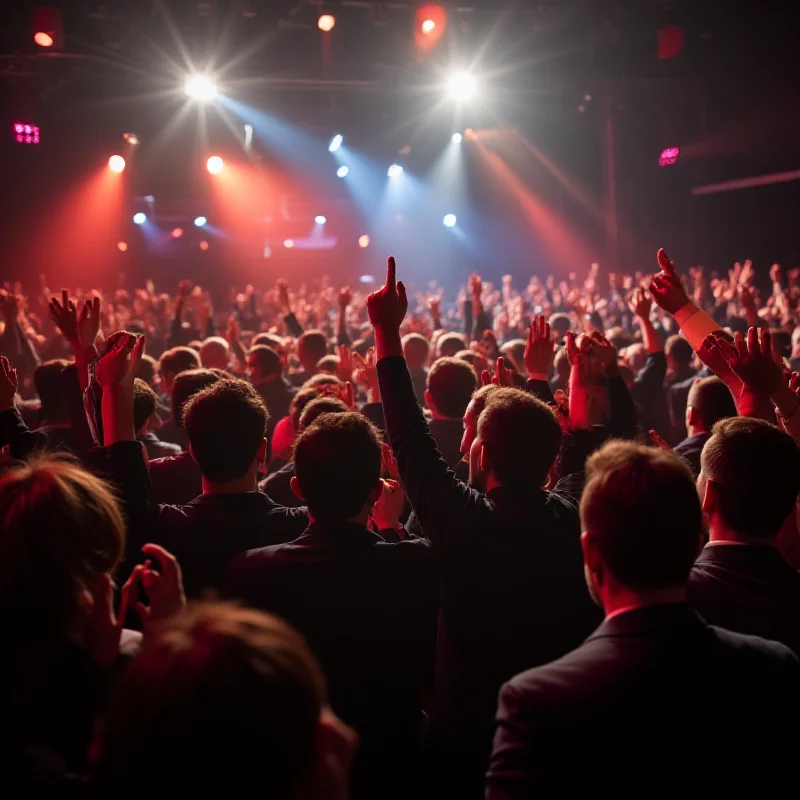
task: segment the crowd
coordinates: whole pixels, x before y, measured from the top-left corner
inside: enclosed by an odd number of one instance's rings
[[[5,797],[250,796],[292,799],[481,798],[496,800],[605,794],[677,798],[693,792],[786,794],[799,790],[800,652],[800,270],[757,272],[749,261],[721,274],[693,267],[682,278],[662,249],[654,273],[569,275],[565,280],[533,278],[521,289],[506,275],[498,288],[475,274],[450,303],[436,287],[408,293],[390,257],[384,286],[367,297],[323,278],[313,285],[232,292],[226,311],[215,312],[210,294],[184,280],[174,297],[145,289],[50,293],[43,278],[35,294],[7,284],[0,296],[0,606],[7,644],[0,666],[0,793]]]

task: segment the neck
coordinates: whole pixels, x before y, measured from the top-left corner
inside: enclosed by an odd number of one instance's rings
[[[727,542],[732,543],[747,544],[774,547],[777,547],[777,534],[769,537],[754,537],[739,533],[732,530],[721,522],[716,520],[709,521],[709,541],[723,543]]]
[[[436,411],[435,409],[431,409],[431,413],[432,419],[437,420],[451,421],[458,422],[462,422],[462,417],[452,417],[446,416]]]
[[[214,495],[223,495],[240,494],[258,491],[257,475],[257,471],[251,471],[241,478],[237,478],[227,482],[219,483],[211,482],[203,475],[202,482],[202,486],[203,494]]]
[[[687,433],[689,437],[693,437],[698,435],[705,434],[709,432],[706,426],[702,423],[687,425]]]
[[[341,523],[354,524],[359,524],[366,527],[368,523],[371,511],[371,506],[369,506],[353,517],[341,520]],[[309,525],[310,524],[318,522],[309,509],[308,514]]]
[[[602,604],[607,617],[624,609],[630,609],[662,604],[678,604],[687,602],[686,588],[682,586],[659,589],[633,591],[619,585],[602,593]]]

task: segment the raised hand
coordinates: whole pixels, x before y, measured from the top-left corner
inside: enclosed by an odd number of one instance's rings
[[[469,276],[469,286],[473,299],[481,300],[480,299],[482,292],[482,280],[480,274],[474,273]]]
[[[367,350],[366,358],[362,357],[360,353],[356,352],[352,353],[353,363],[355,368],[354,375],[355,380],[365,386],[369,393],[370,398],[370,402],[380,402],[380,393],[375,356],[375,349],[371,347]]]
[[[178,286],[178,290],[179,296],[185,299],[192,293],[195,287],[192,281],[188,279],[184,279],[179,282]]]
[[[443,292],[441,288],[434,294],[430,294],[427,299],[427,303],[431,316],[435,319],[440,319],[440,308]]]
[[[130,587],[127,582],[122,591],[119,613],[115,613],[113,608],[114,586],[111,577],[107,574],[102,574],[89,584],[87,588],[92,601],[91,611],[87,620],[85,635],[87,648],[95,662],[104,667],[110,666],[118,656],[120,639],[126,613]]]
[[[381,479],[382,491],[378,500],[372,508],[371,516],[374,524],[378,530],[399,530],[401,526],[400,520],[405,508],[405,493],[399,482],[392,479]]]
[[[515,387],[514,376],[514,371],[505,366],[505,358],[502,356],[496,359],[494,375],[492,376],[488,370],[483,370],[481,374],[481,386],[485,386],[490,384],[502,387]]]
[[[780,285],[782,282],[782,277],[781,266],[776,263],[771,266],[769,274],[772,282]]]
[[[658,250],[657,259],[661,271],[651,280],[650,291],[653,299],[659,307],[673,315],[690,302],[689,298],[674,265],[662,248]]]
[[[554,355],[554,344],[550,327],[544,316],[540,315],[533,320],[528,333],[528,338],[524,354],[524,363],[529,375],[543,375],[548,376],[552,367]]]
[[[339,290],[338,299],[338,304],[341,309],[346,309],[350,305],[352,297],[352,293],[349,286],[344,286]]]
[[[367,300],[367,308],[370,321],[375,328],[385,331],[394,331],[398,332],[407,312],[408,304],[405,287],[402,282],[396,282],[396,263],[394,257],[388,257],[386,282],[383,287],[369,296]]]
[[[96,379],[104,391],[118,386],[132,392],[134,380],[138,370],[144,351],[144,337],[122,331],[115,334],[107,340],[105,353],[99,359],[96,368]]]
[[[279,305],[284,311],[288,313],[290,309],[290,302],[288,286],[288,282],[284,279],[278,279],[276,282],[276,291]]]
[[[652,304],[652,300],[643,287],[638,287],[633,293],[628,302],[628,307],[633,315],[641,319],[649,319],[649,316]]]
[[[351,380],[353,376],[354,364],[351,350],[349,346],[345,344],[338,345],[338,352],[339,362],[336,371],[337,377],[343,382]]]
[[[69,299],[69,293],[66,289],[62,291],[62,299],[60,304],[56,297],[51,298],[48,307],[50,317],[70,345],[75,345],[79,344],[78,333],[78,317],[76,305]]]
[[[159,571],[152,570],[152,560],[148,559],[142,564],[135,567],[124,588],[130,593],[131,607],[135,610],[141,621],[145,631],[155,622],[181,612],[186,604],[181,568],[177,560],[170,552],[156,544],[145,544],[141,551],[158,562]],[[137,583],[144,588],[151,604],[147,607],[137,596]]]
[[[649,436],[651,440],[653,446],[664,451],[668,452],[672,452],[672,447],[654,430],[649,430]]]
[[[7,410],[14,407],[14,401],[18,388],[18,374],[9,361],[5,356],[0,356],[0,410]]]
[[[618,362],[617,351],[613,344],[602,334],[598,331],[593,331],[589,336],[591,343],[590,355],[601,363],[606,371],[615,368]]]
[[[735,337],[735,346],[721,336],[709,337],[704,341],[703,346],[713,357],[717,355],[722,358],[737,377],[753,392],[760,395],[771,395],[784,379],[781,368],[776,364],[772,354],[770,330],[764,328],[758,329],[750,327],[746,340],[739,332]]]
[[[95,297],[90,300],[85,301],[77,320],[77,340],[83,350],[93,347],[100,330],[100,322],[101,306],[99,297]]]

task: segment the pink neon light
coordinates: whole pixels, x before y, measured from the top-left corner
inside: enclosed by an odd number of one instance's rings
[[[40,131],[38,126],[16,122],[13,126],[15,136],[15,140],[19,143],[30,144],[38,144],[40,140]]]
[[[670,148],[667,148],[662,151],[659,160],[659,166],[663,167],[675,164],[677,162],[680,150],[679,147],[674,147]]]

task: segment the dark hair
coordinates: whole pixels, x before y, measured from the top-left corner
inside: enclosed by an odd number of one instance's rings
[[[322,386],[344,386],[343,382],[339,380],[336,376],[329,373],[320,373],[311,377],[303,383],[301,388],[318,388]]]
[[[315,398],[306,404],[302,412],[299,417],[297,429],[298,433],[302,433],[307,428],[319,417],[323,414],[348,412],[350,410],[343,400],[337,397],[324,395]]]
[[[668,338],[665,345],[665,354],[681,366],[687,366],[691,363],[694,353],[692,346],[683,336],[676,334]]]
[[[123,555],[125,544],[125,525],[118,503],[110,486],[78,465],[68,456],[38,455],[21,466],[13,467],[0,478],[0,605],[4,620],[19,629],[10,639],[58,638],[72,635],[84,592],[99,575],[113,572]]]
[[[159,369],[162,375],[167,376],[175,376],[185,371],[200,368],[200,361],[198,353],[194,350],[185,346],[179,346],[169,349],[163,353],[159,362]]]
[[[407,361],[413,365],[424,365],[428,358],[430,350],[430,345],[426,338],[418,333],[408,333],[402,339],[402,344],[404,355]]]
[[[302,413],[307,404],[323,395],[319,388],[303,385],[291,399],[289,409],[289,418],[295,431],[298,431],[299,421]]]
[[[172,414],[175,422],[179,427],[184,427],[185,408],[188,401],[197,393],[220,380],[220,376],[214,371],[202,368],[185,370],[177,375],[174,382],[171,395]]]
[[[192,454],[205,478],[216,483],[222,483],[244,476],[251,467],[266,433],[269,416],[263,401],[253,386],[245,381],[232,379],[218,381],[192,397],[186,405],[184,420]]]
[[[136,378],[134,382],[133,393],[133,406],[134,428],[137,433],[152,417],[155,413],[157,398],[155,393],[151,387],[142,379]]]
[[[723,522],[734,532],[756,538],[766,538],[776,535],[789,514],[795,506],[800,488],[800,446],[791,436],[765,421],[747,417],[735,417],[717,422],[701,454],[701,469],[706,478],[714,482]]]
[[[427,373],[427,387],[436,411],[446,417],[461,419],[478,384],[477,377],[473,368],[469,363],[454,357],[444,357],[436,360]]]
[[[339,356],[334,355],[327,355],[318,360],[316,366],[317,370],[335,375],[338,369],[340,362]]]
[[[466,344],[464,338],[459,334],[451,332],[440,336],[437,342],[437,351],[440,357],[453,357],[458,352],[466,348]]]
[[[138,368],[136,377],[141,379],[147,383],[152,384],[155,378],[158,362],[151,356],[145,353],[142,357]]]
[[[580,501],[582,525],[596,543],[610,572],[624,586],[632,589],[669,588],[685,584],[696,556],[703,532],[702,512],[696,488],[688,465],[674,453],[617,440],[607,443],[587,460],[586,469],[587,481]]]
[[[280,356],[271,347],[261,344],[251,348],[247,357],[255,356],[256,362],[262,374],[266,376],[280,376],[282,373],[282,366]]]
[[[381,471],[381,444],[376,430],[367,419],[357,412],[323,414],[299,436],[294,447],[295,473],[305,502],[314,518],[321,521],[337,522],[353,517],[361,511],[379,482]]]
[[[64,370],[71,363],[64,359],[52,359],[41,364],[34,369],[33,378],[34,386],[41,402],[41,415],[46,420],[50,417],[62,416],[67,411],[66,400],[62,387],[62,374]]]
[[[558,454],[562,438],[562,432],[555,413],[545,404],[524,391],[516,388],[500,388],[487,395],[486,405],[478,421],[478,435],[486,449],[490,464],[498,480],[504,485],[518,492],[530,492],[543,486]]]
[[[298,340],[297,347],[298,357],[303,361],[313,361],[315,364],[327,354],[327,340],[323,332],[319,330],[310,330],[303,333]]]
[[[692,407],[709,431],[715,423],[722,419],[737,416],[737,410],[733,396],[725,383],[715,376],[711,376],[693,383],[688,393],[687,407]]]
[[[252,340],[251,345],[251,349],[261,345],[267,346],[273,349],[276,347],[283,347],[285,344],[280,336],[263,332],[255,335]]]
[[[157,779],[160,794],[243,796],[268,776],[269,796],[278,800],[294,798],[298,785],[313,769],[321,711],[326,701],[322,671],[301,636],[284,622],[257,610],[219,603],[200,603],[154,627],[136,660],[128,667],[117,686],[108,711],[95,778],[101,796],[143,796]]]
[[[549,321],[552,330],[556,337],[557,342],[564,337],[567,332],[571,330],[572,325],[571,320],[568,314],[561,312],[551,314]]]

